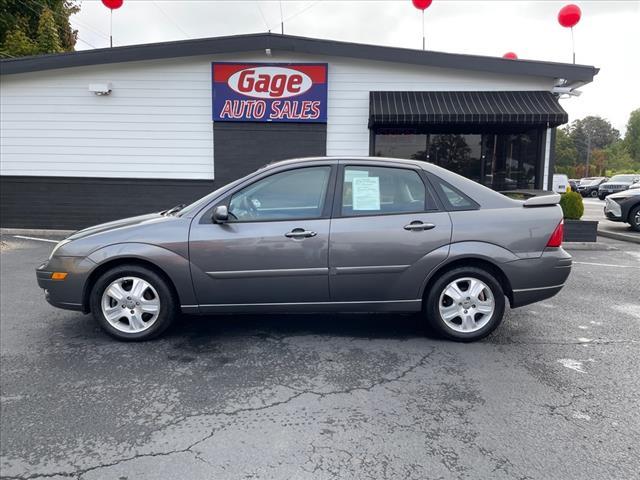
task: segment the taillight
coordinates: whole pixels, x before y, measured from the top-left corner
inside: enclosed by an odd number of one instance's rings
[[[564,221],[562,219],[548,240],[547,247],[559,247],[562,245],[563,239]]]

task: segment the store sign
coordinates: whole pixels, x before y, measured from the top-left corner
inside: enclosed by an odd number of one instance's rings
[[[260,122],[304,122],[327,123],[327,64],[256,64],[212,63],[213,85],[213,121]]]

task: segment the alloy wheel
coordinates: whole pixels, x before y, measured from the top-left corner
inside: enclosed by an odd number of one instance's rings
[[[464,277],[452,281],[445,287],[440,296],[438,306],[440,315],[447,326],[456,332],[467,333],[475,332],[483,328],[490,321],[495,309],[495,301],[491,289],[481,280],[471,277]]]
[[[104,316],[111,326],[124,333],[138,333],[149,329],[156,321],[160,312],[161,303],[160,298],[155,288],[147,281],[138,277],[128,276],[119,278],[110,283],[104,291],[101,301],[101,309]]]

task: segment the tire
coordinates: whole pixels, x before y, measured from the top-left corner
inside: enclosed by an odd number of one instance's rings
[[[592,190],[589,194],[590,197],[594,198],[598,196],[598,192],[596,190]]]
[[[425,312],[431,329],[448,339],[461,342],[469,342],[479,340],[487,336],[501,324],[504,315],[505,301],[503,289],[495,277],[486,271],[475,267],[459,267],[446,272],[434,282],[426,296],[425,303]],[[454,298],[449,296],[445,293],[454,282],[457,286],[459,291],[463,296],[456,307]],[[482,288],[476,297],[470,294],[468,299],[464,287],[471,288],[471,280],[475,280],[478,288]],[[448,306],[450,315],[460,312],[461,316],[451,317],[448,321],[442,316],[441,304],[446,314]],[[492,308],[491,313],[482,313],[478,310],[487,310],[491,304],[492,299]],[[474,318],[468,321],[463,320],[465,312],[469,313],[468,318]]]
[[[629,218],[628,220],[631,227],[634,231],[640,231],[640,205],[635,206],[637,207],[632,208],[629,214]]]
[[[604,200],[606,196],[607,195],[599,194],[598,193],[598,197],[600,200]]]
[[[177,307],[177,302],[172,290],[166,280],[152,270],[136,265],[121,265],[105,272],[94,284],[90,294],[90,308],[95,320],[102,329],[115,338],[125,341],[143,341],[158,337],[170,326],[176,317]],[[105,313],[110,313],[109,319]]]

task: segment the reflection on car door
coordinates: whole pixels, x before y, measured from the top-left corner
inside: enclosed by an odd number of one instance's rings
[[[199,223],[192,226],[190,241],[190,253],[194,270],[200,271],[193,275],[196,294],[202,309],[214,311],[251,304],[262,309],[288,304],[306,302],[325,302],[329,301],[328,280],[328,245],[331,203],[335,178],[335,168],[327,164],[282,171],[272,174],[234,192],[224,201],[229,207],[230,222],[223,224]]]
[[[419,309],[421,305],[420,292],[427,273],[447,257],[451,233],[451,222],[448,213],[439,210],[432,194],[418,168],[396,167],[378,167],[373,164],[347,164],[340,167],[335,197],[330,237],[330,289],[332,301],[361,304],[378,309],[394,309],[400,306]]]

